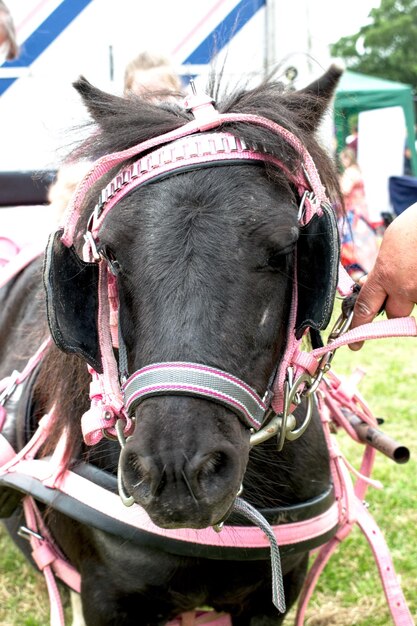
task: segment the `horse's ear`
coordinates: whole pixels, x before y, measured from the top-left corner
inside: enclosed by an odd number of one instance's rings
[[[338,83],[343,72],[343,68],[333,64],[322,76],[301,90],[288,94],[285,99],[285,103],[291,111],[297,115],[297,121],[301,128],[309,132],[314,132],[317,128],[324,114],[329,106]]]
[[[120,111],[126,103],[125,99],[105,92],[95,87],[84,77],[80,76],[78,80],[73,83],[74,88],[76,89],[82,98],[84,104],[93,118],[98,123],[105,118],[113,115]]]

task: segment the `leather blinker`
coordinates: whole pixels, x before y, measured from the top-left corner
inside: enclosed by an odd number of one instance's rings
[[[297,265],[298,303],[296,325],[296,339],[300,338],[307,327],[317,330],[325,329],[331,318],[338,279],[338,270],[340,251],[340,243],[335,213],[330,205],[322,203],[322,215],[315,214],[306,226],[301,227],[297,247]]]
[[[67,353],[75,353],[82,357],[98,372],[102,373],[102,366],[99,346],[97,322],[98,306],[98,264],[83,261],[76,252],[73,246],[67,247],[61,241],[63,231],[59,230],[55,233],[50,235],[45,257],[44,272],[44,284],[46,292],[47,315],[50,330],[53,340],[60,349]]]

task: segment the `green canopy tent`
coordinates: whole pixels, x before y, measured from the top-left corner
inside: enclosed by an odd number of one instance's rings
[[[413,174],[417,177],[417,157],[415,147],[415,120],[412,89],[410,85],[369,76],[347,70],[342,76],[336,92],[334,105],[337,142],[340,150],[345,144],[346,137],[350,134],[349,118],[362,112],[376,109],[399,106],[403,108],[409,146],[411,150],[411,165]]]

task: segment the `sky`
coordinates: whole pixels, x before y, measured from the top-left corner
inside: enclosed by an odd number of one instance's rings
[[[297,67],[298,72],[297,87],[303,86],[312,77],[316,77],[326,69],[333,60],[330,54],[330,44],[337,42],[341,37],[356,34],[360,28],[370,22],[368,17],[372,8],[379,7],[381,0],[292,0],[288,2],[281,0],[273,0],[269,3],[268,56],[271,65],[277,62]]]
[[[380,7],[380,0],[306,0],[306,4],[312,37],[312,48],[320,57],[328,51],[329,44],[337,42],[341,37],[355,34],[359,31],[361,27],[368,23],[368,16],[372,8]]]
[[[368,22],[367,18],[371,9],[380,6],[381,0],[307,0],[310,21],[314,27],[328,43],[334,43],[343,36],[354,34],[364,25]]]

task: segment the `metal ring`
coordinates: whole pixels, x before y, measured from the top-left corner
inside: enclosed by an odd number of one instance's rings
[[[250,436],[250,445],[252,446],[257,445],[276,435],[278,431],[282,424],[283,419],[281,414],[277,414],[263,427],[261,429]]]
[[[126,423],[126,421],[120,418],[116,420],[115,428],[117,435],[117,440],[118,440],[121,447],[123,449],[126,443],[126,438],[124,434],[124,427]]]
[[[117,441],[118,439],[118,437],[117,436],[110,433],[104,428],[101,429],[101,430],[103,437],[104,437],[110,441]]]
[[[121,456],[119,455],[118,469],[117,474],[117,482],[119,495],[121,499],[123,504],[127,507],[131,506],[135,503],[133,496],[127,495],[123,482],[121,472]]]
[[[311,421],[314,395],[312,393],[305,396],[307,400],[307,412],[301,425],[294,430],[286,431],[285,438],[292,442],[303,434]],[[304,371],[296,380],[290,390],[286,399],[286,403],[284,411],[289,415],[290,413],[290,408],[295,396],[298,391],[300,386],[304,383],[310,386],[312,382],[312,376]]]
[[[311,420],[313,410],[313,406],[314,394],[307,396],[307,412],[303,422],[299,427],[286,433],[286,437],[289,441],[293,441],[300,437],[304,433],[308,426]]]

